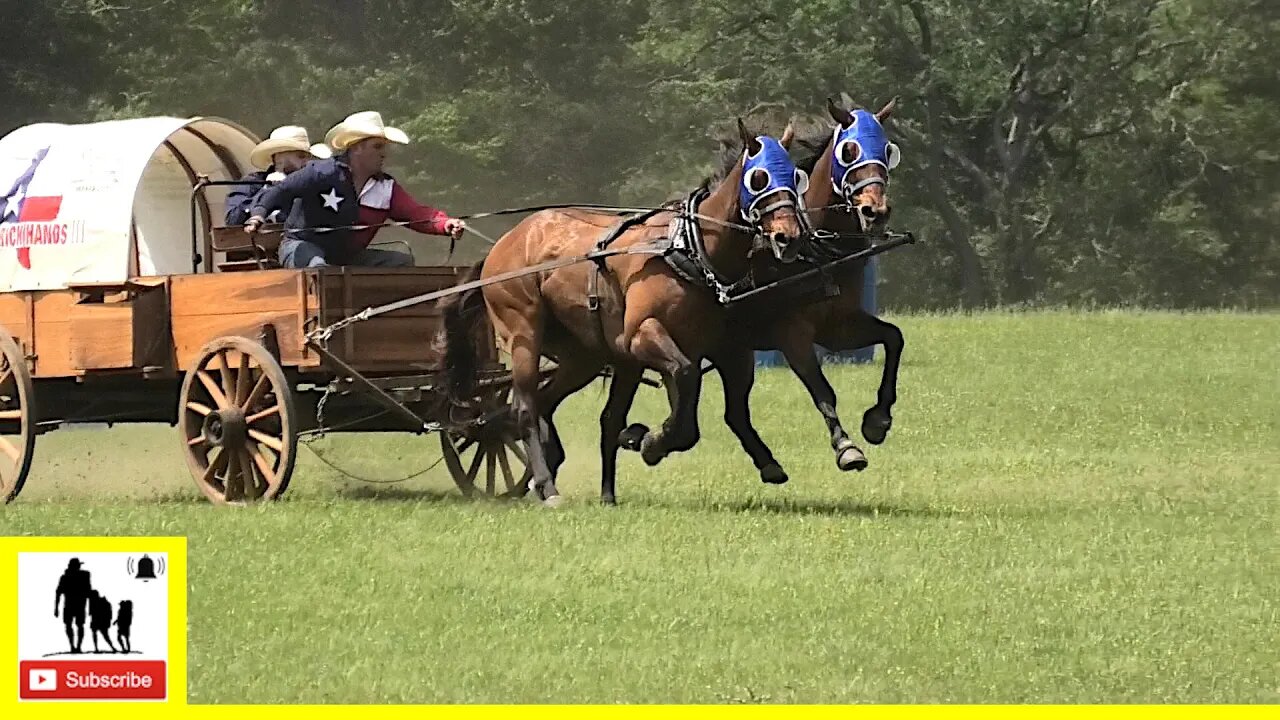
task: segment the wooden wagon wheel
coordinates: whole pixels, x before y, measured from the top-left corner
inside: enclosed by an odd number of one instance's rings
[[[223,337],[204,345],[198,363],[186,374],[180,394],[179,421],[184,453],[198,488],[214,503],[241,503],[277,499],[286,491],[296,458],[297,432],[292,388],[279,363],[261,344],[242,337]]]
[[[0,501],[6,504],[15,499],[22,489],[29,473],[32,460],[35,437],[33,402],[33,383],[23,353],[6,330],[0,329]]]
[[[490,497],[521,497],[526,493],[532,473],[514,423],[504,414],[478,426],[458,431],[445,429],[439,432],[444,460],[455,483],[466,497],[472,497],[478,492]],[[509,385],[488,391],[482,396],[484,413],[500,410],[508,406]]]

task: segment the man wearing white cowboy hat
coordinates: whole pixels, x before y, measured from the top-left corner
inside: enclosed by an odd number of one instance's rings
[[[249,162],[258,170],[245,175],[241,180],[247,184],[234,186],[227,196],[225,208],[227,225],[243,225],[248,218],[253,201],[266,184],[277,182],[304,166],[313,158],[328,158],[333,154],[327,145],[310,143],[306,128],[299,126],[282,126],[273,130],[268,138],[257,144],[250,153]]]
[[[280,244],[280,262],[284,267],[297,268],[338,265],[413,266],[413,258],[406,253],[368,248],[379,227],[388,220],[407,223],[407,227],[423,234],[450,235],[456,240],[465,230],[465,223],[440,210],[418,203],[393,177],[383,171],[388,143],[406,144],[410,141],[402,130],[386,126],[378,112],[359,112],[349,116],[330,130],[325,141],[339,153],[332,158],[315,162],[267,189],[255,200],[245,231],[253,233],[270,212],[293,207],[286,223],[286,237]],[[365,229],[351,229],[358,224]]]

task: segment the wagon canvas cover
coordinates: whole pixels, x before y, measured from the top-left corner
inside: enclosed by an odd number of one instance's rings
[[[0,291],[59,289],[69,284],[124,281],[130,277],[191,272],[189,197],[195,174],[204,174],[215,180],[230,179],[248,168],[247,155],[257,139],[244,129],[221,119],[154,117],[74,125],[46,123],[24,126],[0,139]],[[226,195],[210,193],[211,202]],[[212,214],[220,214],[220,203],[213,206]]]

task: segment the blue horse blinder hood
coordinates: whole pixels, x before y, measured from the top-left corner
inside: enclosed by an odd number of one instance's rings
[[[900,160],[900,151],[896,144],[889,142],[883,127],[872,112],[862,109],[856,109],[851,113],[854,121],[848,128],[837,126],[832,148],[832,184],[837,193],[847,198],[868,185],[883,182],[878,178],[870,178],[848,185],[849,177],[855,170],[870,164],[877,164],[885,168],[886,174],[897,166]]]
[[[743,166],[742,183],[739,189],[739,202],[743,218],[751,222],[757,222],[761,217],[779,206],[776,202],[762,209],[757,207],[764,198],[778,192],[789,197],[797,209],[803,208],[803,195],[808,186],[808,176],[804,171],[796,168],[787,151],[778,140],[768,136],[756,136],[762,148],[753,155],[748,150],[744,150],[745,157]]]

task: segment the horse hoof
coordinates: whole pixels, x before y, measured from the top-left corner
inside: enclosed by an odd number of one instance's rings
[[[837,465],[840,470],[845,471],[861,471],[867,468],[869,464],[867,459],[860,449],[853,445],[849,445],[838,452],[837,457]]]
[[[619,435],[618,441],[621,449],[633,451],[640,451],[643,440],[649,432],[649,428],[642,424],[634,423],[622,431]]]
[[[764,467],[760,471],[761,480],[765,483],[777,485],[785,484],[790,480],[784,469],[776,463],[773,463]]]
[[[890,415],[880,412],[874,407],[869,409],[864,413],[861,428],[862,435],[870,444],[877,445],[883,443],[892,425],[892,419]]]
[[[650,467],[656,466],[665,457],[665,453],[656,438],[651,435],[646,435],[640,446],[640,453],[643,460]]]
[[[606,507],[617,507],[617,502],[616,497],[612,496],[601,496],[601,503]]]
[[[542,500],[542,507],[553,509],[560,507],[563,503],[563,496],[557,495],[553,495]]]

